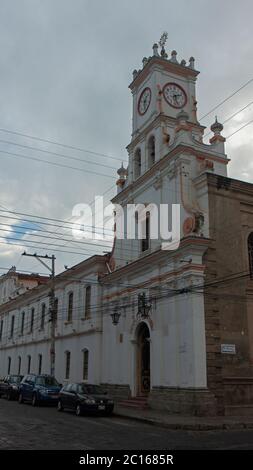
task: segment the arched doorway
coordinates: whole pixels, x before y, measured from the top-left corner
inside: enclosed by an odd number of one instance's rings
[[[136,379],[137,385],[137,395],[147,395],[150,390],[150,334],[149,329],[146,323],[142,322],[138,327],[136,332],[137,348],[137,366],[136,371],[137,375]]]

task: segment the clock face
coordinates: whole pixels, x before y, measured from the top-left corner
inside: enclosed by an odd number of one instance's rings
[[[148,109],[151,101],[151,89],[147,87],[142,91],[142,92],[139,98],[138,105],[138,111],[140,115],[144,115]]]
[[[163,91],[163,95],[165,99],[169,105],[175,108],[182,108],[187,102],[187,97],[185,92],[182,87],[175,83],[168,83],[164,86]]]

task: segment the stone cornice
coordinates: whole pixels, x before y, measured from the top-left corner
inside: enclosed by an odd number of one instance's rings
[[[210,160],[217,161],[226,164],[230,161],[225,157],[223,157],[216,153],[212,153],[210,148],[210,151],[201,150],[197,150],[192,146],[184,144],[178,144],[162,158],[156,162],[153,166],[144,173],[137,179],[126,187],[111,200],[112,203],[118,203],[132,193],[133,189],[140,187],[145,181],[149,180],[152,175],[161,170],[164,169],[169,161],[176,156],[181,153],[192,155],[197,158],[204,159],[206,158]]]
[[[167,72],[178,75],[184,77],[195,79],[200,72],[189,67],[183,66],[178,63],[174,63],[169,60],[164,59],[160,57],[153,56],[150,59],[134,80],[130,83],[129,87],[132,91],[142,83],[147,77],[150,72],[150,70],[156,66],[160,67]]]
[[[95,255],[81,262],[69,269],[63,272],[58,274],[55,278],[55,288],[61,288],[61,282],[63,285],[62,287],[69,283],[73,283],[79,279],[73,279],[72,276],[77,275],[81,276],[83,273],[83,271],[88,269],[92,266],[94,271],[96,266],[97,275],[100,271],[101,265],[105,266],[105,257],[100,255]],[[12,300],[0,305],[0,314],[5,313],[11,310],[22,308],[22,307],[32,303],[37,300],[48,295],[51,287],[50,280],[47,284],[41,285],[33,288],[18,296]]]
[[[203,237],[188,236],[182,239],[179,247],[177,250],[169,251],[160,249],[139,258],[109,274],[107,274],[99,279],[102,284],[106,285],[108,280],[111,281],[115,279],[120,278],[124,275],[134,274],[146,267],[153,263],[158,263],[169,258],[177,256],[182,254],[182,251],[186,249],[190,246],[194,249],[199,249],[204,250],[209,246],[210,239]]]
[[[135,147],[142,140],[151,132],[153,128],[158,127],[162,123],[167,124],[171,124],[175,126],[177,119],[169,116],[168,116],[163,113],[159,113],[155,118],[155,119],[150,122],[147,126],[142,129],[140,129],[138,133],[128,145],[126,148],[128,151]],[[188,125],[193,129],[200,130],[203,132],[206,128],[205,126],[201,126],[200,124],[187,121]]]

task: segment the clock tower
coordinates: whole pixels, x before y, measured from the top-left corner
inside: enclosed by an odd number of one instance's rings
[[[175,50],[171,51],[170,58],[165,49],[165,39],[163,34],[159,44],[154,44],[152,56],[143,58],[141,70],[133,70],[133,78],[129,86],[132,94],[133,104],[132,132],[131,141],[127,148],[129,155],[129,164],[127,170],[122,167],[118,170],[119,177],[117,181],[118,193],[112,202],[120,204],[126,212],[127,204],[155,204],[158,208],[165,204],[171,208],[176,204],[180,205],[180,234],[181,238],[191,235],[198,236],[209,236],[208,216],[206,196],[200,182],[201,176],[208,171],[226,177],[228,160],[225,151],[225,140],[221,133],[224,127],[217,121],[210,127],[213,134],[208,144],[203,142],[205,127],[198,122],[197,112],[196,81],[199,73],[195,68],[195,61],[192,56],[187,63],[184,59],[179,61]],[[119,267],[143,255],[138,241],[118,240],[113,251],[115,259],[114,267]],[[149,251],[154,251],[160,248],[163,239],[159,238],[147,244]]]
[[[177,58],[177,52],[173,50],[169,59],[164,47],[165,41],[160,42],[160,52],[158,44],[153,44],[153,56],[143,58],[141,70],[133,70],[133,79],[129,87],[132,93],[133,101],[132,139],[128,149],[130,158],[129,165],[129,180],[132,181],[143,173],[154,163],[163,157],[175,140],[176,132],[178,128],[178,121],[183,110],[186,123],[191,129],[192,134],[197,141],[202,142],[202,138],[205,128],[198,123],[197,119],[196,80],[199,73],[195,68],[195,59],[191,56],[187,65],[184,59],[179,62]]]

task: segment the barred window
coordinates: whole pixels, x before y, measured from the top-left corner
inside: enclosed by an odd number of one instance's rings
[[[0,327],[0,342],[2,340],[3,332],[3,320],[1,320]]]
[[[42,371],[42,354],[39,354],[38,357],[38,374],[40,375]]]
[[[90,318],[91,308],[91,287],[90,285],[85,288],[85,318]]]
[[[72,322],[73,316],[73,292],[70,292],[68,296],[68,315],[67,320],[68,322]]]
[[[43,302],[41,309],[41,329],[44,329],[45,325],[45,318],[46,306]]]
[[[31,370],[31,357],[29,354],[27,357],[27,374],[30,374]]]
[[[10,334],[10,338],[13,338],[14,333],[15,317],[16,316],[12,316],[11,319],[11,325]]]
[[[20,334],[22,335],[24,334],[25,318],[25,311],[23,311],[21,315],[21,325]]]
[[[250,277],[253,278],[253,232],[251,232],[248,238],[248,251],[249,263],[249,267]]]
[[[88,374],[89,358],[89,351],[86,349],[84,349],[83,352],[83,380],[88,380]]]
[[[69,379],[70,377],[70,369],[71,355],[70,351],[66,351],[65,354],[65,379]]]
[[[11,357],[8,357],[8,361],[7,374],[9,375],[11,371]]]
[[[30,327],[30,333],[34,332],[33,331],[34,325],[34,318],[35,310],[33,307],[31,311]]]
[[[18,372],[17,372],[20,376],[21,370],[21,356],[18,356]]]

